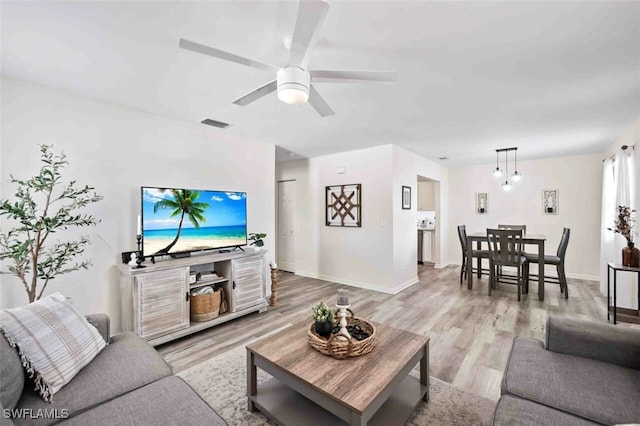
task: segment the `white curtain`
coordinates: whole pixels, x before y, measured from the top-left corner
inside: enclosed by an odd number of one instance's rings
[[[637,180],[634,165],[634,151],[631,147],[617,152],[614,161],[607,159],[603,164],[601,246],[601,273],[600,290],[605,296],[607,291],[607,262],[621,263],[621,255],[622,249],[628,243],[624,237],[606,229],[613,227],[617,206],[629,206],[633,209],[637,209],[637,203],[635,199]],[[618,274],[618,307],[637,309],[637,286],[635,274]]]
[[[616,198],[615,200],[616,206],[631,206],[631,193],[630,170],[630,166],[629,162],[631,149],[621,150],[616,154],[615,161],[615,178]]]
[[[601,227],[601,248],[600,252],[601,256],[601,270],[600,289],[602,294],[607,295],[607,271],[608,273],[607,263],[615,261],[615,244],[614,233],[606,228],[612,227],[615,215],[616,197],[613,162],[613,159],[606,159],[603,163],[602,194]]]

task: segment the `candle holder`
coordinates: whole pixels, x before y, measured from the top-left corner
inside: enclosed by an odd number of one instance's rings
[[[147,266],[141,264],[145,261],[142,255],[142,237],[139,233],[136,237],[137,241],[137,251],[136,262],[137,266],[134,268],[139,269],[144,268]]]
[[[340,305],[336,304],[336,308],[339,310],[338,315],[340,318],[339,322],[340,328],[339,334],[340,334],[344,335],[347,339],[351,340],[351,336],[347,330],[347,323],[346,319],[347,313],[348,308],[351,306],[350,304],[346,305]]]

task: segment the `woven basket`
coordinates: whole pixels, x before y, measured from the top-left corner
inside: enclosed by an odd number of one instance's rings
[[[194,295],[190,297],[190,306],[191,320],[197,322],[208,321],[218,317],[221,300],[221,294],[220,290],[217,290],[212,293],[199,295]]]
[[[338,334],[333,334],[327,339],[317,334],[315,330],[315,323],[312,323],[307,330],[307,335],[309,343],[313,348],[326,355],[339,359],[364,355],[372,351],[377,341],[376,327],[372,323],[360,318],[354,317],[346,318],[347,325],[360,326],[362,330],[368,332],[371,336],[361,341],[353,338],[349,340],[344,335]]]

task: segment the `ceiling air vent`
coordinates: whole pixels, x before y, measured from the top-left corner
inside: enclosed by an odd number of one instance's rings
[[[231,125],[228,123],[223,122],[210,119],[209,120],[208,118],[201,121],[202,124],[208,125],[224,129],[225,128],[226,128]]]

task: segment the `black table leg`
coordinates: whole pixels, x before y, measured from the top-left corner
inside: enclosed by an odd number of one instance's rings
[[[609,322],[610,318],[611,301],[610,292],[610,274],[611,268],[609,264],[607,267],[607,319]]]
[[[613,299],[613,312],[614,326],[617,322],[617,270],[614,269],[614,277],[613,290],[614,294]]]

